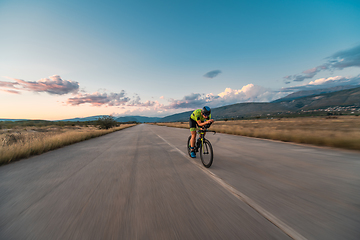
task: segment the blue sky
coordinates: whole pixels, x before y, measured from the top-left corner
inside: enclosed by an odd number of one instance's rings
[[[0,0],[0,118],[59,119],[105,114],[124,115],[164,116],[206,106],[214,107],[241,102],[275,100],[294,91],[360,83],[360,1],[115,1],[8,1]]]

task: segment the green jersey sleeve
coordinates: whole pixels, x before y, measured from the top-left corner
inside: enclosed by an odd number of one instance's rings
[[[195,121],[199,121],[199,120],[203,122],[206,120],[211,119],[211,114],[210,114],[208,119],[206,119],[202,116],[201,112],[202,110],[200,109],[195,110],[193,113],[192,113],[190,118],[194,120]]]

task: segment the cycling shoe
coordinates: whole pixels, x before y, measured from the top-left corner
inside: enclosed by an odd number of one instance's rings
[[[192,158],[196,158],[196,154],[193,150],[190,154]]]

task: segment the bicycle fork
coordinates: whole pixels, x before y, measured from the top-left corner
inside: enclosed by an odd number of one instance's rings
[[[196,143],[197,143],[197,150],[201,149],[200,148],[200,146],[203,152],[204,155],[205,153],[204,140],[204,136],[202,133],[199,138]]]

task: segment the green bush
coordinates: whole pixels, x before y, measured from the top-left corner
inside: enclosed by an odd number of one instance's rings
[[[97,124],[100,130],[101,129],[108,129],[119,125],[120,124],[116,121],[115,120],[112,116],[102,116],[104,117],[100,117],[97,121]]]

